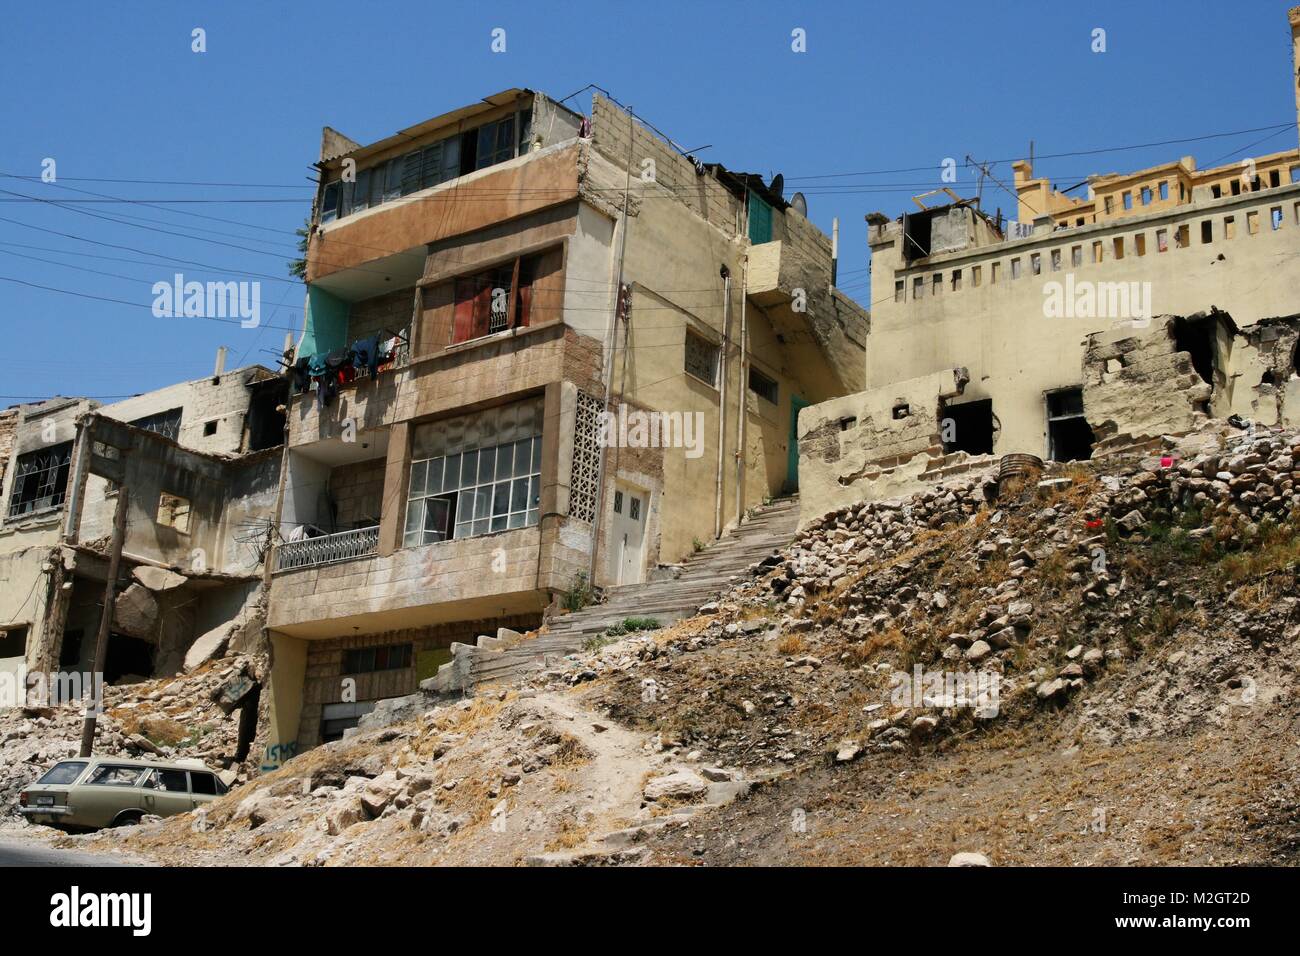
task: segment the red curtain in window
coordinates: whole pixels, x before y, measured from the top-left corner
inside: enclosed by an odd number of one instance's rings
[[[491,302],[491,285],[486,276],[474,276],[456,280],[453,331],[452,340],[453,344],[479,337],[487,334]]]

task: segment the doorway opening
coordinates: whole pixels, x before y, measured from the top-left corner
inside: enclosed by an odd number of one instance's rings
[[[1084,416],[1082,388],[1071,388],[1048,393],[1046,397],[1048,418],[1048,450],[1050,460],[1064,462],[1090,459],[1095,439],[1093,431]]]
[[[945,455],[960,451],[972,455],[987,455],[993,452],[996,428],[991,399],[982,399],[953,405],[946,405],[941,408],[940,432]]]

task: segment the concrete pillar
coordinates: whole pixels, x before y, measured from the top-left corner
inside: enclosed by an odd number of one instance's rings
[[[381,556],[388,556],[401,547],[406,510],[410,468],[409,451],[410,422],[400,422],[393,425],[390,430],[384,481],[378,551]]]

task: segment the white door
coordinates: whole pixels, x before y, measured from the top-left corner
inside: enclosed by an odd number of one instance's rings
[[[641,583],[644,577],[644,535],[648,512],[648,493],[626,486],[618,485],[615,490],[613,523],[615,550],[617,557],[617,583],[621,585]]]

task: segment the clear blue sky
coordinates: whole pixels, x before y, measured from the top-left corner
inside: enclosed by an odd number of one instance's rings
[[[272,362],[287,328],[301,325],[302,287],[281,279],[312,195],[308,182],[324,123],[364,143],[507,87],[532,87],[558,98],[595,82],[688,148],[712,144],[700,157],[742,170],[786,175],[788,193],[804,187],[812,219],[828,232],[833,215],[841,218],[841,284],[865,297],[865,213],[901,213],[915,194],[936,186],[944,157],[999,159],[994,174],[1010,184],[1010,162],[1035,142],[1037,155],[1184,138],[1295,122],[1286,3],[1270,0],[1143,2],[694,2],[313,2],[203,2],[11,4],[0,32],[0,173],[39,177],[43,158],[55,158],[60,185],[131,199],[291,200],[178,204],[159,209],[119,203],[86,203],[72,209],[28,201],[0,202],[0,226],[0,276],[123,302],[99,301],[0,280],[0,309],[12,355],[0,376],[0,405],[56,394],[122,397],[210,373],[217,345],[231,347],[230,363]],[[199,280],[239,278],[231,269],[262,274],[262,329],[151,315],[151,285],[178,270]],[[1090,173],[1137,168],[1191,153],[1201,165],[1296,147],[1295,127],[1276,135],[1256,133],[1146,149],[1039,160],[1036,170],[1070,186]],[[0,177],[0,189],[45,199],[97,198],[36,182]],[[279,188],[137,184],[98,179],[274,184]],[[803,177],[923,166],[919,171],[820,179]],[[984,206],[1013,210],[1012,198],[993,189]],[[206,29],[207,53],[191,53],[191,29]],[[807,53],[791,52],[791,30],[807,30]],[[490,31],[505,28],[507,52],[491,53]],[[1091,52],[1091,32],[1106,29],[1107,52]],[[206,264],[169,266],[159,254]],[[139,217],[134,226],[94,217]]]

